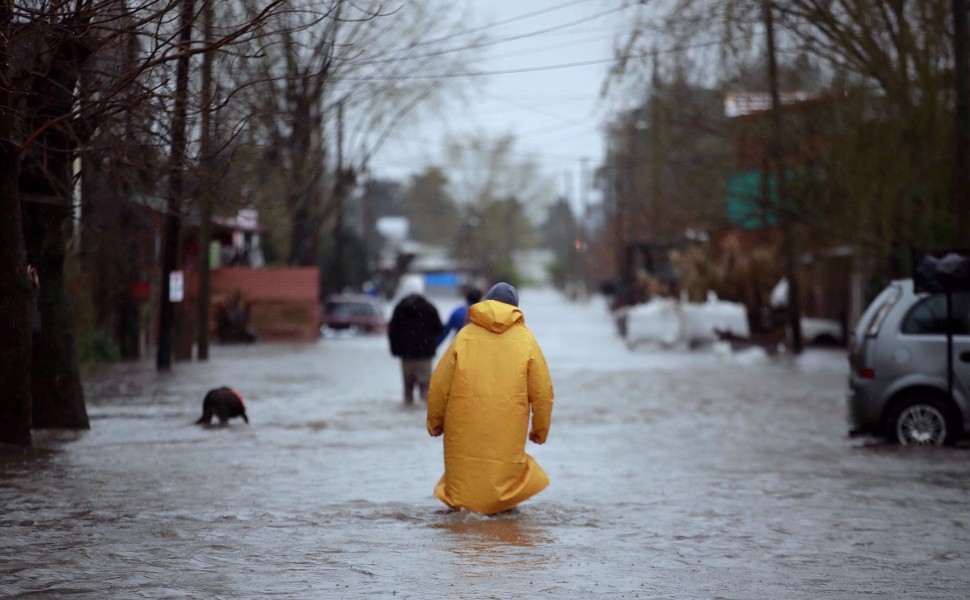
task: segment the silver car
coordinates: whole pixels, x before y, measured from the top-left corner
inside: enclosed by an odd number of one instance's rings
[[[915,294],[912,278],[893,282],[877,296],[860,318],[849,344],[850,369],[848,403],[849,434],[874,434],[902,444],[923,445],[950,445],[970,430],[970,306],[970,293],[951,293],[952,320],[952,361],[947,361],[947,296],[943,294]]]

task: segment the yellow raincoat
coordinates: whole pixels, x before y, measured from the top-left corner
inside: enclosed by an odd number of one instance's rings
[[[494,300],[487,300],[469,307],[470,323],[461,329],[441,358],[432,375],[428,394],[427,427],[430,434],[443,430],[445,471],[434,491],[435,496],[452,508],[490,514],[507,510],[544,489],[549,483],[548,477],[535,460],[524,451],[528,433],[538,443],[545,443],[550,424],[553,401],[553,388],[547,365],[539,346],[525,323],[521,310],[515,306]],[[531,433],[529,429],[530,408],[532,415]]]

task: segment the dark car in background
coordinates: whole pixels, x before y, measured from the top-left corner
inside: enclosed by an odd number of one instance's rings
[[[384,333],[386,329],[383,304],[376,298],[365,295],[345,295],[334,295],[327,297],[321,307],[320,325],[322,333],[345,331],[350,332],[373,333]]]
[[[916,293],[912,278],[892,282],[873,300],[860,319],[849,343],[850,374],[849,379],[848,414],[850,433],[873,434],[906,445],[950,445],[970,430],[970,292],[955,292],[950,294],[949,318],[947,293]],[[948,343],[952,343],[951,361],[947,359]]]

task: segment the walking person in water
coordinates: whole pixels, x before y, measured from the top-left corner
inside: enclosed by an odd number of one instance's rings
[[[499,282],[485,294],[484,300],[469,307],[469,323],[459,331],[439,361],[432,375],[428,398],[427,430],[434,437],[444,435],[445,472],[434,489],[434,495],[451,508],[489,514],[508,510],[544,489],[549,483],[547,475],[535,460],[525,452],[526,438],[537,444],[545,443],[550,425],[554,393],[546,361],[518,306],[518,296],[514,286]]]
[[[403,286],[404,296],[395,307],[388,325],[388,334],[391,353],[401,361],[403,381],[403,400],[405,404],[412,404],[414,400],[414,391],[416,387],[421,399],[426,400],[433,360],[437,347],[437,339],[442,329],[442,323],[437,309],[424,295],[423,282],[414,278],[408,278]]]

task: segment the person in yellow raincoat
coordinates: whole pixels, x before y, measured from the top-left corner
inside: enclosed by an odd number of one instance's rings
[[[540,445],[546,441],[553,407],[553,387],[545,359],[518,306],[516,289],[507,283],[497,283],[484,297],[483,301],[469,307],[469,323],[459,331],[439,361],[432,375],[428,393],[427,426],[429,434],[435,437],[444,434],[444,452],[445,472],[434,489],[435,496],[451,508],[491,514],[508,510],[547,487],[549,483],[547,475],[535,460],[525,452],[526,438]]]

